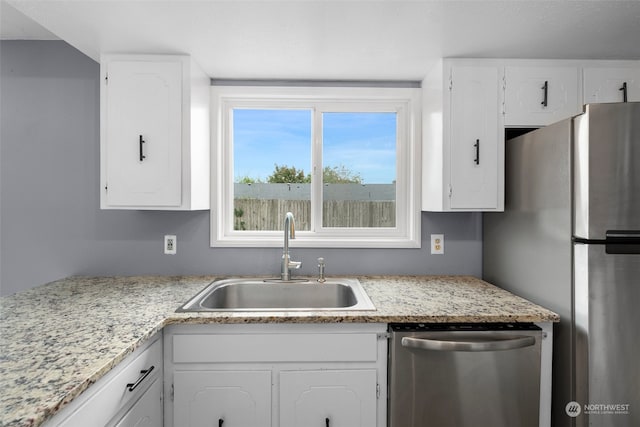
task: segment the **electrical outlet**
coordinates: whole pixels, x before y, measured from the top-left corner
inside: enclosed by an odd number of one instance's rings
[[[444,234],[431,234],[431,254],[444,254]]]
[[[164,254],[176,254],[177,252],[177,242],[176,235],[165,235],[164,238]]]

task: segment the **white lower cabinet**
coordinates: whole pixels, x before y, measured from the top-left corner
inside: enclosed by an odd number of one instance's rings
[[[144,427],[163,427],[162,385],[163,360],[162,351],[162,338],[157,336],[138,349],[44,424],[45,427]]]
[[[174,373],[174,425],[186,427],[237,426],[267,427],[271,425],[271,371],[197,371],[179,371]]]
[[[163,424],[162,398],[162,380],[156,379],[150,387],[136,403],[120,418],[115,427],[161,427]]]
[[[280,427],[318,426],[323,427],[364,427],[376,425],[376,397],[377,375],[376,370],[337,370],[335,371],[289,371],[280,373]]]
[[[386,425],[387,340],[385,324],[293,324],[289,325],[262,324],[258,325],[173,325],[165,328],[165,394],[173,397],[165,400],[165,427],[314,427],[382,427]]]

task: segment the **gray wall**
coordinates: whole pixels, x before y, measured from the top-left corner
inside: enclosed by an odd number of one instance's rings
[[[99,65],[62,41],[1,41],[0,46],[0,241],[0,294],[7,295],[70,275],[199,274],[276,274],[279,270],[280,249],[209,248],[209,211],[188,212],[100,211],[99,206]],[[481,213],[422,213],[423,248],[416,249],[294,249],[295,258],[304,262],[302,273],[315,274],[317,256],[324,256],[329,274],[469,274],[481,277],[482,259]],[[429,255],[430,233],[445,233],[445,255]],[[178,255],[163,255],[163,234],[177,234]]]

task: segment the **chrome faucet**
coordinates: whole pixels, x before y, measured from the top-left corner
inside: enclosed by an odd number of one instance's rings
[[[318,275],[317,282],[322,283],[326,282],[325,273],[325,262],[323,257],[320,257],[317,259],[318,263]]]
[[[301,262],[293,261],[291,260],[289,252],[289,238],[295,239],[295,220],[293,215],[291,212],[287,212],[284,221],[284,239],[283,252],[281,264],[281,280],[286,281],[290,280],[291,274],[290,269],[297,269],[301,267]]]

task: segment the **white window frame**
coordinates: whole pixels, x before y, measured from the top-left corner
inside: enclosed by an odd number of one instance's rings
[[[283,231],[241,231],[233,229],[233,181],[232,114],[233,108],[253,108],[310,109],[314,110],[312,132],[312,157],[316,163],[321,162],[322,150],[322,136],[317,134],[314,129],[321,129],[322,112],[370,112],[387,111],[397,113],[396,176],[396,226],[385,228],[322,228],[320,218],[323,203],[316,203],[313,214],[314,219],[310,231],[296,230],[296,239],[289,241],[292,247],[373,248],[419,248],[421,244],[421,187],[421,90],[416,88],[311,87],[211,86],[211,148],[211,247],[278,247],[282,245]],[[321,168],[317,168],[313,172],[311,198],[322,198]]]

